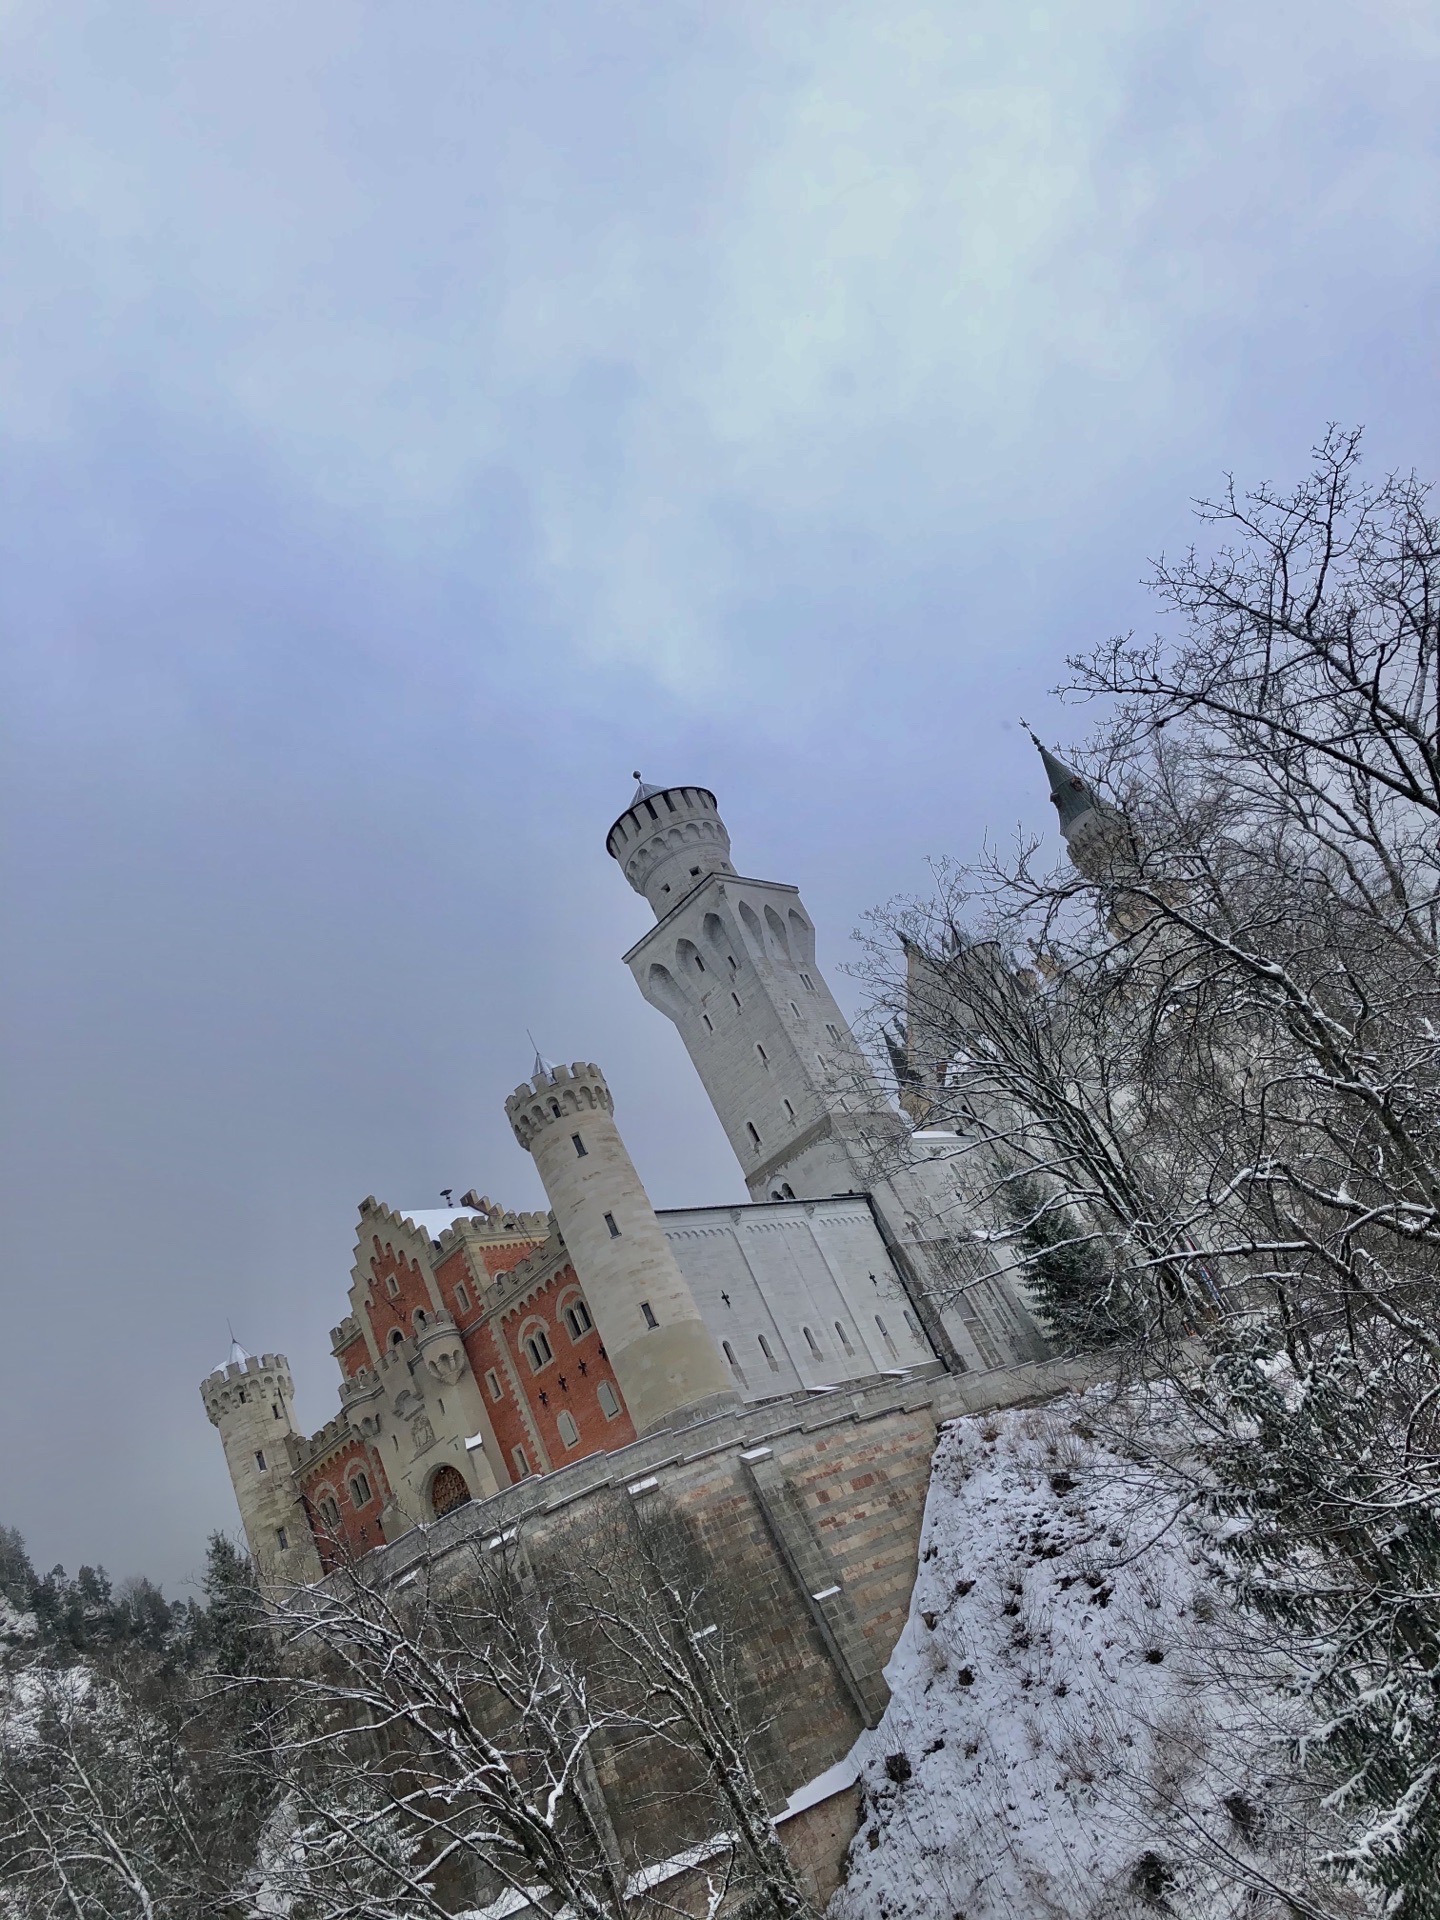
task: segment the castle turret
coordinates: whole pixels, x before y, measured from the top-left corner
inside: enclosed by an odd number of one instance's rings
[[[1047,749],[1032,731],[1031,739],[1039,752],[1068,853],[1077,870],[1088,879],[1099,881],[1113,875],[1117,862],[1134,858],[1134,841],[1125,815],[1095,794],[1087,781]]]
[[[710,873],[733,873],[729,836],[720,817],[714,794],[699,786],[659,788],[638,780],[637,791],[628,810],[613,825],[606,842],[607,850],[619,863],[630,885],[645,897],[660,919]]]
[[[540,1071],[508,1099],[506,1109],[518,1142],[533,1155],[560,1232],[637,1432],[642,1433],[734,1407],[739,1404],[729,1372],[680,1269],[613,1119],[613,1099],[598,1065],[579,1063]]]
[[[200,1388],[208,1417],[220,1433],[250,1553],[262,1580],[268,1584],[309,1583],[321,1578],[320,1558],[294,1478],[293,1443],[299,1436],[293,1420],[293,1385],[287,1360],[281,1355],[248,1356],[236,1343],[229,1364],[205,1377]]]

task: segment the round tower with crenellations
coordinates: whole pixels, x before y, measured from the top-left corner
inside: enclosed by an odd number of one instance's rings
[[[533,1155],[562,1238],[638,1434],[735,1408],[739,1404],[729,1371],[679,1266],[613,1119],[613,1099],[601,1069],[591,1062],[552,1067],[537,1059],[535,1077],[510,1095],[505,1108],[519,1144]]]
[[[208,1417],[220,1433],[252,1561],[266,1586],[316,1582],[322,1573],[318,1552],[294,1477],[293,1443],[299,1436],[293,1419],[293,1382],[284,1355],[251,1356],[235,1342],[229,1363],[205,1377],[200,1388]]]
[[[607,850],[618,861],[631,887],[645,897],[660,919],[710,873],[733,874],[730,841],[713,793],[701,786],[656,787],[639,780],[630,808],[613,824],[606,842]]]

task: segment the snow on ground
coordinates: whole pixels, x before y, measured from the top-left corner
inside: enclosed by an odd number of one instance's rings
[[[1166,1481],[1096,1433],[1103,1409],[1094,1394],[951,1423],[937,1445],[910,1617],[887,1670],[893,1697],[882,1724],[858,1749],[866,1801],[845,1884],[828,1911],[832,1920],[1154,1920],[1257,1920],[1291,1911],[1279,1890],[1303,1886],[1295,1859],[1307,1813],[1282,1754],[1286,1703],[1207,1581],[1201,1555]],[[1363,1904],[1327,1888],[1319,1912],[1361,1914]]]

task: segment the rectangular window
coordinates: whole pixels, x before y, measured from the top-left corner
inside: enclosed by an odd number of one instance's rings
[[[580,1438],[579,1429],[573,1416],[567,1409],[562,1409],[557,1416],[557,1428],[561,1439],[566,1448],[578,1445]]]
[[[499,1401],[503,1396],[503,1391],[499,1377],[494,1369],[489,1369],[485,1375],[486,1384],[492,1400]]]
[[[578,1157],[587,1157],[587,1151],[580,1133],[576,1133],[571,1136],[576,1155]]]
[[[264,1453],[260,1450],[256,1450],[254,1454],[255,1463],[258,1471],[263,1472],[267,1471],[267,1465]]]
[[[620,1237],[621,1231],[614,1217],[613,1213],[607,1212],[604,1216],[605,1223],[611,1237]]]
[[[609,1381],[602,1381],[597,1388],[597,1400],[607,1420],[612,1420],[618,1416],[621,1410],[617,1394]]]
[[[387,1294],[392,1298],[397,1297],[399,1290],[399,1283],[397,1275],[391,1274],[386,1276],[385,1283]]]
[[[276,1530],[277,1547],[282,1551],[288,1550],[288,1538],[287,1531],[283,1526]]]
[[[659,1323],[649,1302],[643,1300],[639,1306],[647,1328],[653,1329],[657,1327]]]
[[[531,1469],[523,1446],[516,1445],[512,1450],[512,1459],[518,1477],[523,1478],[529,1475]]]
[[[468,1312],[471,1304],[467,1288],[463,1282],[457,1282],[455,1289],[455,1301],[458,1308],[461,1312]]]

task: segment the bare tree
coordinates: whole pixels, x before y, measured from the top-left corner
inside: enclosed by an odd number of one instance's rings
[[[1355,1822],[1332,1867],[1380,1884],[1408,1917],[1440,1913],[1440,1292],[1440,841],[1440,532],[1413,477],[1361,485],[1357,436],[1331,432],[1302,484],[1204,505],[1213,547],[1154,575],[1173,630],[1146,647],[1118,641],[1072,664],[1072,690],[1109,703],[1081,766],[1100,823],[1077,867],[1048,870],[1034,842],[943,873],[939,900],[882,916],[881,932],[906,936],[922,963],[875,993],[877,1023],[905,1019],[899,1050],[911,1104],[924,1100],[986,1177],[999,1231],[1023,1241],[1045,1217],[1103,1252],[1105,1271],[1127,1301],[1148,1300],[1147,1337],[1200,1330],[1208,1360],[1181,1371],[1227,1563],[1244,1599],[1288,1648],[1296,1686],[1313,1710],[1304,1745]]]
[[[747,1686],[723,1581],[700,1556],[680,1516],[667,1509],[630,1509],[590,1538],[588,1563],[567,1582],[566,1602],[618,1713],[625,1714],[635,1737],[671,1756],[672,1764],[698,1780],[700,1802],[724,1822],[725,1884],[711,1889],[712,1901],[723,1891],[733,1897],[727,1911],[756,1920],[810,1920],[816,1911],[773,1825],[756,1750],[766,1730],[763,1719],[746,1710]]]

